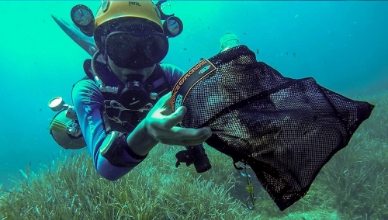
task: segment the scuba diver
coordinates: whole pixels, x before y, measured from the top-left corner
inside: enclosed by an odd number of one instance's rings
[[[182,150],[176,154],[177,161],[176,167],[182,162],[189,166],[193,163],[198,173],[208,171],[211,166],[202,144],[213,134],[208,126],[199,129],[178,127],[187,110],[183,106],[173,111],[170,105],[171,91],[174,85],[185,72],[172,64],[160,63],[167,53],[169,48],[168,38],[175,37],[182,32],[182,23],[178,17],[162,13],[160,5],[166,0],[154,4],[150,1],[103,1],[95,17],[89,8],[83,5],[78,5],[73,8],[71,13],[73,21],[79,30],[70,28],[58,19],[53,17],[63,30],[88,52],[94,57],[84,62],[84,70],[87,76],[80,80],[73,86],[72,93],[73,106],[67,104],[59,97],[54,98],[48,105],[55,111],[59,111],[50,124],[50,132],[57,143],[67,149],[80,149],[86,146],[91,154],[96,171],[104,178],[111,181],[117,180],[130,171],[145,159],[153,147],[160,143],[171,145],[186,146],[186,150]],[[95,48],[92,41],[88,37],[94,37]],[[80,30],[84,36],[79,35]]]

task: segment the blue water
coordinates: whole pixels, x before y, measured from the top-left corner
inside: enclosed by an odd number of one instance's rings
[[[165,10],[174,12],[184,23],[184,32],[178,37],[170,40],[170,51],[164,61],[172,63],[186,70],[192,66],[201,58],[208,58],[219,52],[219,40],[227,31],[237,35],[243,43],[257,53],[257,60],[265,62],[280,71],[283,75],[294,78],[313,77],[323,86],[345,95],[376,93],[388,87],[388,2],[304,2],[214,1],[194,1],[190,2],[170,1]],[[89,56],[63,32],[49,15],[53,14],[70,21],[69,12],[74,5],[81,3],[90,6],[95,12],[99,5],[99,1],[72,2],[68,1],[30,1],[26,2],[12,1],[0,1],[0,63],[0,107],[0,115],[2,119],[0,125],[0,184],[11,186],[8,176],[20,176],[19,170],[30,166],[34,170],[39,162],[46,163],[54,159],[61,149],[51,138],[48,128],[49,123],[54,114],[47,106],[49,99],[55,96],[62,96],[67,102],[71,101],[70,97],[71,85],[84,76],[82,64]]]

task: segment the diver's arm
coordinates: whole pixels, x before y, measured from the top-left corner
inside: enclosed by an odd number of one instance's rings
[[[158,141],[148,134],[146,127],[144,123],[145,120],[142,120],[137,126],[127,137],[127,144],[134,153],[140,156],[144,156],[148,154],[151,149],[158,144]]]
[[[79,124],[88,149],[92,156],[95,169],[103,178],[114,181],[118,179],[133,169],[137,165],[144,160],[145,156],[142,157],[132,153],[124,140],[122,141],[126,134],[114,131],[108,133],[105,129],[105,126],[103,122],[102,112],[104,100],[100,91],[92,80],[82,80],[75,85],[72,92],[72,97]]]
[[[154,138],[148,133],[146,123],[145,125],[145,120],[142,120],[132,133],[128,136],[127,141],[128,145],[131,146],[132,150],[139,155],[146,155],[153,147],[157,145],[159,141]],[[166,63],[159,64],[164,72],[167,79],[169,85],[173,86],[178,79],[185,73],[180,69],[174,65]],[[162,102],[166,102],[163,99]],[[137,144],[141,142],[143,144]],[[155,110],[156,108],[152,109]],[[150,116],[150,114],[147,115]]]
[[[165,96],[160,99],[147,115],[127,137],[127,143],[130,147],[134,153],[140,156],[148,154],[149,151],[160,142],[165,141],[159,136],[162,135],[159,131],[158,133],[152,132],[153,128],[156,124],[160,124],[162,123],[166,125],[168,119],[160,117],[157,117],[156,112],[159,112],[169,108],[169,98]],[[176,124],[170,125],[170,128]],[[181,119],[177,120],[177,124]],[[183,114],[182,116],[180,118],[183,118]]]
[[[182,106],[177,109],[173,112],[170,104],[171,96],[171,92],[162,97],[155,105],[147,115],[147,117],[142,121],[139,124],[132,133],[128,135],[127,140],[128,145],[133,152],[139,155],[145,155],[159,142],[170,145],[189,146],[201,144],[212,135],[210,127],[205,127],[197,129],[191,128],[183,128],[175,125],[181,122],[186,112],[186,108]]]
[[[161,98],[151,110],[145,119],[141,121],[131,134],[128,135],[127,139],[127,143],[134,153],[138,155],[146,155],[155,146],[160,142],[166,144],[186,146],[187,145],[192,145],[201,144],[212,134],[209,128],[194,129],[190,128],[182,128],[175,125],[181,122],[186,112],[186,108],[182,107],[173,112],[170,104],[171,96],[171,92]],[[164,72],[168,82],[172,87],[184,73],[182,70],[174,65],[164,63],[160,65]]]

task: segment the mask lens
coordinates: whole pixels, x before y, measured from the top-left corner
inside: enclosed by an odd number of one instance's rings
[[[155,35],[150,35],[146,38],[146,42],[142,45],[142,50],[145,56],[150,60],[155,63],[159,62],[166,56],[168,49],[168,42],[167,38],[163,35],[162,34],[159,34]]]
[[[107,36],[106,43],[106,51],[108,55],[117,66],[127,68],[134,68],[134,69],[147,67],[151,66],[156,63],[160,62],[166,55],[168,50],[168,42],[166,37],[162,34],[158,33],[154,33],[147,35],[137,35],[133,33],[129,32],[113,32]]]

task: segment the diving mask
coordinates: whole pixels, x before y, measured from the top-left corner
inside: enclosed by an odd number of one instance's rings
[[[154,31],[144,32],[144,30],[136,31],[130,30],[132,31],[114,31],[107,35],[105,42],[105,50],[110,59],[118,66],[123,68],[134,69],[139,69],[152,66],[156,63],[160,62],[167,54],[169,46],[167,38],[164,34]]]

